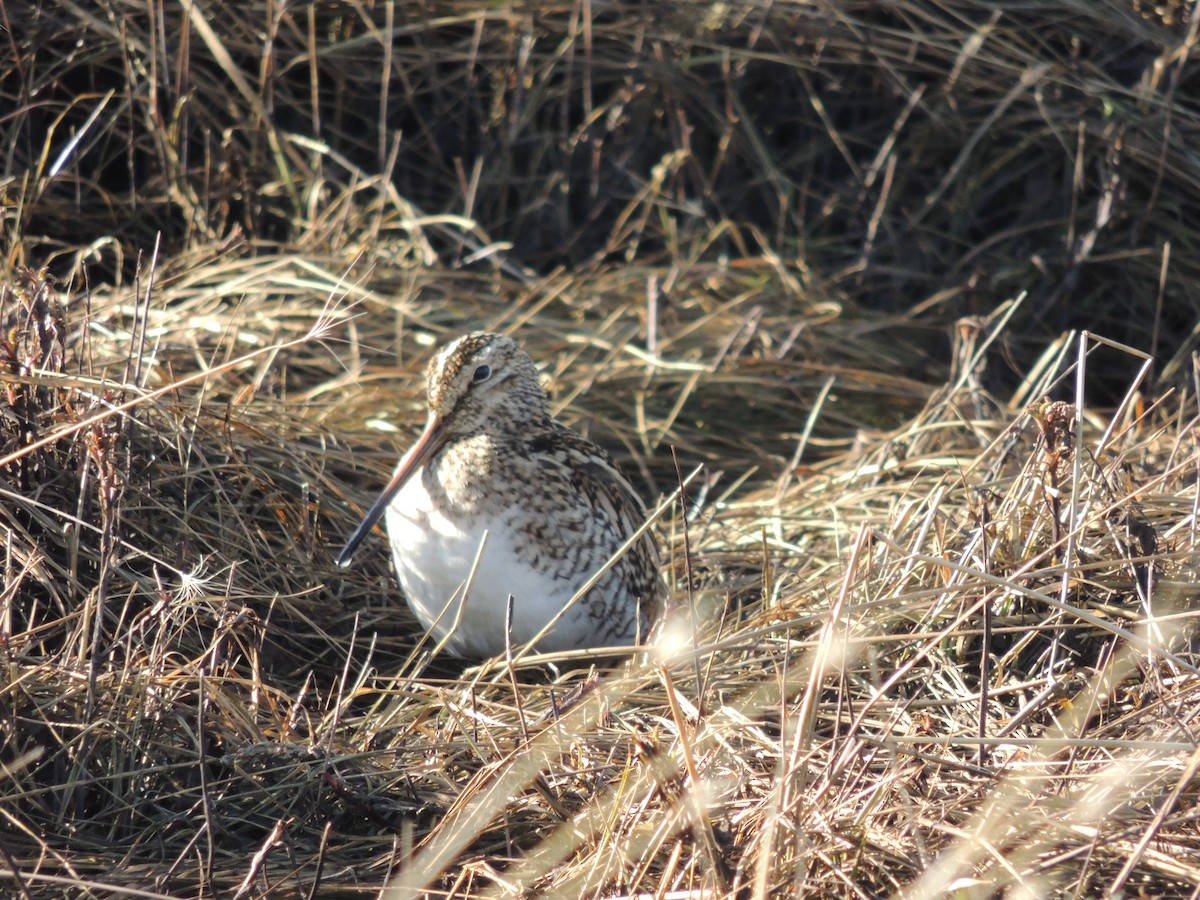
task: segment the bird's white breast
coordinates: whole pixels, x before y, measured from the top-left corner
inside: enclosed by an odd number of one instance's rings
[[[510,593],[513,597],[512,646],[516,646],[533,638],[563,607],[592,572],[572,573],[572,577],[560,577],[534,566],[518,555],[513,543],[528,536],[513,531],[505,514],[457,514],[437,507],[423,482],[422,472],[416,472],[388,507],[386,523],[398,578],[411,609],[437,642],[453,631],[446,649],[463,656],[492,656],[504,651],[506,643],[506,607]],[[583,604],[577,603],[536,647],[546,652],[595,644],[597,626],[587,614]],[[482,544],[483,550],[462,610],[462,586],[471,574]]]

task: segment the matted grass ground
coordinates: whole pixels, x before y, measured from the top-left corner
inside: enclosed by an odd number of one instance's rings
[[[5,277],[0,300],[0,526],[4,539],[0,634],[0,893],[31,897],[457,896],[1196,896],[1200,891],[1198,788],[1196,318],[1195,20],[1171,5],[721,4],[129,4],[0,4]],[[378,534],[347,572],[331,561],[423,418],[421,371],[437,343],[477,327],[512,332],[541,364],[559,416],[610,448],[648,499],[658,499],[670,611],[649,648],[614,662],[581,654],[465,663],[431,657],[397,590]]]

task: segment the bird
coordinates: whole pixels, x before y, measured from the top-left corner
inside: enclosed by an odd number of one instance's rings
[[[644,526],[647,512],[637,492],[604,449],[554,419],[534,361],[511,336],[475,331],[450,342],[432,357],[426,371],[428,417],[423,430],[338,556],[337,563],[346,567],[363,539],[384,515],[398,583],[421,625],[449,655],[487,659],[532,640],[545,630],[534,646],[540,653],[642,644],[662,605],[659,549],[652,529],[646,528],[595,585],[564,612],[571,598]]]

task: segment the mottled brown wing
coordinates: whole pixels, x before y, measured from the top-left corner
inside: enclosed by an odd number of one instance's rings
[[[642,527],[646,519],[646,508],[636,491],[605,450],[555,421],[553,431],[532,441],[530,451],[551,456],[564,470],[563,474],[614,527],[613,542],[610,553],[614,552]],[[636,597],[646,624],[655,621],[661,612],[663,588],[660,576],[660,556],[654,529],[650,527],[615,565],[612,570],[629,596]]]

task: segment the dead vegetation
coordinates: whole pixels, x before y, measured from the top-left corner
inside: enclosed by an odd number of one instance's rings
[[[0,3],[4,274],[0,297],[0,529],[5,547],[0,642],[0,892],[14,896],[307,897],[432,894],[456,896],[1195,896],[1200,889],[1197,804],[1197,322],[1195,16],[1172,4],[531,4]],[[475,327],[512,331],[542,364],[560,415],[612,449],[647,496],[660,498],[672,608],[652,649],[611,666],[573,657],[463,666],[428,656],[379,547],[343,573],[331,559],[421,419],[421,371],[434,343]]]

